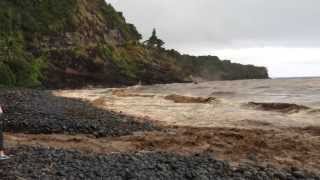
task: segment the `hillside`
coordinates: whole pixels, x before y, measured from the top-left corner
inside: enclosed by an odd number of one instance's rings
[[[103,0],[30,0],[26,1],[18,0],[1,0],[0,5],[0,84],[8,86],[37,86],[42,85],[49,88],[73,88],[91,85],[105,85],[110,86],[135,84],[140,81],[145,84],[160,83],[182,82],[191,80],[190,77],[198,77],[205,80],[240,79],[253,78],[268,78],[267,68],[242,65],[220,60],[215,56],[198,57],[182,55],[174,50],[166,50],[162,48],[149,47],[141,43],[142,36],[137,31],[134,25],[127,23],[123,15]]]

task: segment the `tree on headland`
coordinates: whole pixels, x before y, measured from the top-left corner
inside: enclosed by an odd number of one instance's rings
[[[147,46],[152,47],[163,48],[161,47],[165,44],[164,41],[163,41],[157,37],[156,29],[154,27],[152,34],[150,38],[144,42]]]

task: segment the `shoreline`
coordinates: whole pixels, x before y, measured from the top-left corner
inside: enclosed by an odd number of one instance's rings
[[[0,92],[0,100],[7,104],[6,113],[2,120],[7,121],[6,136],[9,154],[15,155],[10,161],[0,163],[0,164],[13,168],[0,170],[0,174],[9,179],[23,177],[27,179],[38,178],[59,178],[94,179],[102,177],[126,178],[130,176],[146,180],[150,177],[176,178],[181,179],[186,176],[208,178],[219,177],[225,179],[238,177],[247,178],[263,177],[269,179],[307,178],[316,179],[320,176],[320,159],[319,155],[320,143],[319,129],[317,127],[303,128],[293,127],[273,129],[260,129],[254,128],[248,129],[221,127],[197,127],[172,125],[146,118],[127,116],[125,112],[112,111],[99,107],[90,100],[86,100],[75,94],[79,98],[58,96],[54,92],[62,93],[59,91],[22,90],[9,90]],[[137,168],[142,164],[146,164],[149,170]],[[136,93],[143,98],[152,98],[142,93]],[[219,170],[210,168],[219,166],[223,165]],[[125,168],[130,168],[130,172],[123,172]],[[153,166],[156,161],[161,167]],[[94,96],[86,95],[86,96],[96,100]],[[12,169],[20,164],[17,170]],[[187,175],[190,171],[194,175]],[[116,98],[120,94],[114,94]],[[131,97],[119,97],[127,99]],[[46,170],[51,168],[50,173]],[[46,166],[51,163],[51,167]]]

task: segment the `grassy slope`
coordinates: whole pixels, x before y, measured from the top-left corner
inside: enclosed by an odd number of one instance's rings
[[[104,0],[1,0],[0,5],[0,83],[11,86],[34,86],[42,84],[48,87],[76,87],[91,84],[98,85],[131,84],[141,81],[145,83],[157,83],[180,82],[188,79],[190,75],[201,76],[206,79],[236,79],[265,77],[266,70],[223,62],[213,57],[201,57],[183,56],[175,51],[168,51],[163,49],[147,48],[140,43],[141,36],[133,25],[126,22],[124,17],[110,5],[106,4]],[[264,76],[255,76],[260,73]]]

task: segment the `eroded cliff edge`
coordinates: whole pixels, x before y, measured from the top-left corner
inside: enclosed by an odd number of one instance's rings
[[[76,88],[89,85],[102,85],[107,86],[135,84],[141,82],[145,84],[181,82],[189,81],[194,77],[206,80],[255,79],[268,78],[267,68],[238,64],[227,61],[221,61],[218,57],[212,56],[194,57],[196,56],[182,55],[178,51],[146,46],[141,41],[142,37],[136,29],[134,25],[127,23],[121,12],[117,12],[111,5],[102,0],[30,0],[26,1],[16,0],[1,0],[0,5],[0,84],[12,86],[37,86],[41,85],[50,88]]]

